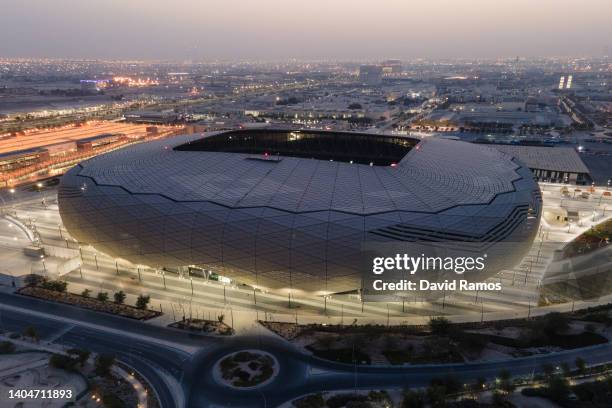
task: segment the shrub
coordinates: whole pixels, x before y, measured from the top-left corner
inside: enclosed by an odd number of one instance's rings
[[[16,347],[15,347],[14,343],[13,343],[9,341],[1,341],[0,344],[0,354],[10,354],[14,352]]]
[[[513,392],[514,392],[515,388],[516,388],[512,380],[512,377],[509,371],[505,369],[502,369],[499,374],[499,379],[500,379],[498,387],[501,390],[509,394]]]
[[[91,290],[87,289],[86,289],[81,292],[81,296],[85,298],[89,298],[91,293]]]
[[[452,325],[448,319],[444,317],[435,317],[431,318],[428,324],[430,330],[432,334],[442,336],[448,335],[450,333]]]
[[[297,408],[325,408],[325,401],[321,393],[316,394],[312,394],[302,398],[292,403]]]
[[[548,392],[551,398],[555,401],[561,401],[567,398],[570,392],[569,384],[567,379],[559,375],[555,375],[550,378],[548,382]]]
[[[113,365],[115,361],[115,357],[111,355],[107,354],[100,354],[95,358],[94,365],[95,374],[102,377],[110,375],[110,370]]]
[[[59,354],[52,354],[49,359],[49,364],[51,367],[68,371],[74,371],[77,363],[77,359],[74,359],[68,356],[63,355]]]
[[[127,406],[126,405],[119,397],[114,394],[110,393],[106,393],[102,395],[102,399],[103,405],[106,408],[124,408]]]
[[[583,358],[579,357],[577,357],[575,361],[576,368],[577,368],[579,373],[583,375],[586,371],[586,366],[587,368],[586,362]]]
[[[24,282],[26,286],[36,286],[45,281],[45,278],[39,275],[33,274],[29,274],[24,278]]]
[[[359,402],[367,402],[367,398],[365,395],[361,395],[349,393],[342,394],[337,394],[331,397],[327,401],[327,406],[330,408],[338,408],[350,406],[349,404],[353,404]]]
[[[48,281],[44,280],[46,281],[42,281],[39,285],[41,288],[58,292],[66,292],[68,283],[63,281],[58,280]]]
[[[403,395],[403,399],[401,404],[401,408],[424,408],[426,399],[424,393],[421,391],[414,391],[409,389],[404,391]]]
[[[569,329],[569,319],[564,314],[557,312],[553,312],[544,316],[541,322],[542,327],[545,333],[551,335],[562,333]]]
[[[97,300],[104,302],[106,302],[108,299],[108,293],[106,292],[99,292],[97,295]]]
[[[38,334],[37,330],[33,327],[31,326],[29,326],[25,328],[23,334],[26,337],[28,337],[34,341],[38,341]]]
[[[89,357],[91,353],[89,351],[80,349],[73,348],[68,350],[67,349],[67,353],[71,355],[75,356],[76,360],[79,364],[82,367],[85,363]]]
[[[139,309],[146,309],[148,304],[150,301],[150,296],[148,295],[139,295],[136,302],[136,307]]]
[[[126,295],[123,291],[119,291],[119,292],[114,293],[114,302],[118,304],[123,304],[125,300],[126,296]]]

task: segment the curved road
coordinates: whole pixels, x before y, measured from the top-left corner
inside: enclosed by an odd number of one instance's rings
[[[209,338],[185,333],[124,318],[89,311],[65,305],[0,292],[0,330],[21,331],[29,325],[36,327],[42,339],[99,352],[111,353],[141,372],[157,391],[163,408],[176,407],[176,392],[184,391],[186,407],[276,407],[285,402],[309,393],[334,390],[382,388],[427,385],[432,378],[452,375],[463,381],[470,382],[479,377],[494,378],[503,367],[514,375],[530,375],[539,369],[543,363],[559,364],[563,362],[573,363],[578,356],[590,363],[612,362],[612,343],[592,347],[502,361],[437,365],[392,366],[356,366],[326,361],[302,353],[290,344],[273,336],[247,336],[231,338]],[[267,351],[277,358],[280,368],[279,374],[270,384],[255,390],[237,391],[215,382],[212,375],[212,367],[222,356],[243,349],[259,349]],[[196,350],[195,354],[188,353],[171,344],[177,344]],[[81,325],[62,322],[62,318],[85,322]],[[169,377],[173,378],[179,389],[166,382]],[[99,328],[88,327],[86,323],[95,323]]]
[[[283,341],[268,337],[245,337],[228,340],[223,345],[215,349],[202,352],[193,359],[191,369],[186,372],[185,383],[190,397],[187,406],[195,408],[219,406],[228,407],[274,407],[303,395],[322,391],[381,388],[428,385],[432,378],[451,375],[465,382],[471,382],[480,377],[494,379],[502,368],[507,369],[515,376],[522,375],[530,375],[541,368],[542,363],[551,363],[557,365],[565,361],[573,366],[576,357],[580,356],[590,363],[612,361],[612,344],[607,344],[581,349],[495,362],[430,365],[396,366],[355,366],[322,360],[302,353]],[[227,354],[243,349],[260,349],[272,353],[279,361],[280,371],[274,381],[258,390],[237,391],[216,383],[211,374],[214,365],[218,359]]]

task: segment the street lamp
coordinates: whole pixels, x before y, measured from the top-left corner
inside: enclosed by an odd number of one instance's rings
[[[11,202],[13,206],[14,209],[15,202],[14,204],[15,198],[15,194],[16,190],[14,188],[10,188],[9,190],[11,198]]]

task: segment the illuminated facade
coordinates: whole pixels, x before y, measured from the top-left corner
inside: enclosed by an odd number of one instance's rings
[[[333,132],[260,129],[208,133],[140,144],[93,158],[73,168],[62,179],[59,191],[59,207],[64,224],[73,237],[115,257],[154,267],[201,266],[244,283],[267,288],[301,290],[318,293],[331,293],[358,289],[361,283],[360,252],[364,242],[396,242],[443,240],[502,242],[509,241],[526,243],[507,257],[510,263],[519,262],[537,231],[541,203],[539,191],[530,171],[507,154],[485,146],[432,138],[421,141],[403,137]]]

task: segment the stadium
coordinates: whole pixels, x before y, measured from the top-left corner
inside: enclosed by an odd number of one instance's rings
[[[87,160],[71,169],[61,180],[58,197],[61,220],[74,238],[113,257],[156,268],[201,268],[255,287],[325,294],[355,291],[362,285],[361,253],[364,243],[457,242],[521,243],[504,254],[504,265],[487,269],[485,278],[504,266],[512,266],[522,259],[537,232],[541,210],[541,195],[530,170],[508,154],[485,146],[434,138],[420,140],[407,137],[345,132],[271,129],[245,129],[178,137],[135,145]],[[471,280],[484,278],[467,274],[462,277]]]

